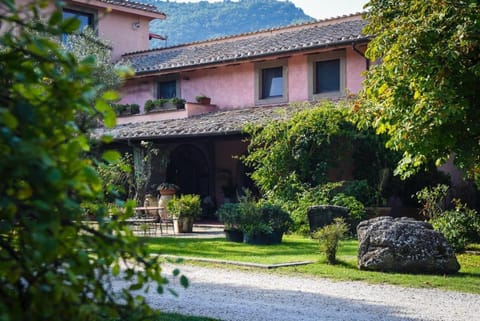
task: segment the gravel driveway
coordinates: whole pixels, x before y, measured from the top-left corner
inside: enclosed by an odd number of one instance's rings
[[[206,316],[226,321],[248,321],[259,320],[272,321],[313,320],[317,321],[328,320],[343,320],[368,321],[381,320],[398,321],[402,320],[469,321],[480,320],[480,295],[467,294],[426,289],[416,289],[385,285],[371,285],[360,282],[336,282],[324,279],[296,277],[251,271],[243,271],[182,265],[180,269],[189,279],[191,284],[188,289],[183,289],[173,282],[172,287],[178,291],[179,296],[151,294],[146,298],[152,306],[167,312],[176,312],[189,315]],[[169,272],[173,267],[165,264],[164,270]]]

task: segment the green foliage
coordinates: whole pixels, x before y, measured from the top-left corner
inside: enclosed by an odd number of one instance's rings
[[[127,115],[138,114],[140,111],[140,106],[137,104],[112,104],[112,107],[115,112],[116,115],[118,116],[123,115]]]
[[[117,199],[124,199],[134,197],[131,194],[131,188],[134,184],[133,179],[132,167],[133,161],[131,154],[126,153],[120,158],[110,161],[106,161],[99,163],[96,169],[100,178],[104,185],[103,189],[105,194],[105,200],[108,202],[113,202]]]
[[[179,197],[175,196],[167,203],[167,209],[174,217],[181,218],[187,217],[195,219],[200,217],[202,212],[201,207],[201,201],[199,195],[189,194],[184,194]]]
[[[253,0],[207,2],[203,1],[196,3],[184,3],[169,1],[143,0],[141,2],[155,5],[168,15],[166,21],[155,20],[150,23],[151,32],[168,36],[168,45],[174,45],[218,37],[249,32],[313,20],[312,18],[304,14],[302,10],[295,7],[292,2],[286,2],[270,0],[257,1]],[[165,46],[163,41],[157,41],[155,47]],[[201,34],[197,30],[202,30]]]
[[[271,227],[273,231],[280,231],[284,232],[288,231],[291,227],[293,222],[288,212],[283,209],[280,205],[274,204],[267,202],[261,202],[260,206],[262,214],[262,218],[267,224],[267,225]]]
[[[336,255],[338,247],[339,242],[344,238],[348,229],[347,225],[342,218],[335,218],[333,224],[329,224],[318,230],[314,232],[313,238],[318,239],[320,245],[320,249],[326,256],[327,262],[330,264],[336,264]]]
[[[292,220],[288,212],[284,210],[281,206],[262,200],[257,202],[248,190],[244,190],[244,195],[240,198],[238,203],[225,203],[217,212],[219,219],[227,225],[225,226],[235,227],[241,230],[246,234],[250,236],[262,234],[270,234],[275,231],[284,233],[289,230],[292,225]]]
[[[239,226],[241,222],[241,213],[239,203],[224,203],[216,212],[216,214],[220,221],[224,223],[226,228],[232,227]]]
[[[155,106],[153,100],[150,99],[145,102],[144,107],[145,112],[149,112],[150,111],[154,108],[155,108]]]
[[[50,39],[59,37],[65,32],[73,32],[78,24],[77,19],[62,21],[61,9],[53,11],[46,24],[41,22],[39,10],[52,2],[44,1],[27,6],[23,12],[17,12],[12,3],[3,2],[0,20],[3,29],[0,38],[0,167],[0,295],[0,320],[145,320],[153,313],[140,294],[130,291],[142,289],[148,283],[161,293],[165,288],[167,281],[161,274],[161,267],[157,258],[152,258],[124,224],[124,220],[132,215],[134,202],[125,202],[122,211],[115,213],[117,220],[110,220],[105,202],[103,184],[93,166],[94,160],[86,156],[90,150],[89,134],[75,123],[75,116],[81,113],[91,116],[100,114],[106,125],[113,125],[116,117],[108,104],[119,98],[115,93],[107,91],[92,77],[97,67],[94,56],[80,61]],[[94,226],[82,220],[85,212],[84,203],[97,204],[95,211],[96,222]],[[114,293],[111,285],[114,277],[127,281],[128,288]],[[116,157],[114,153],[104,153],[104,159],[112,162]]]
[[[366,212],[363,204],[355,198],[355,196],[345,194],[343,190],[343,182],[334,182],[320,185],[310,189],[301,195],[298,201],[288,203],[290,208],[292,208],[292,216],[294,224],[294,230],[302,234],[306,235],[310,234],[307,212],[308,207],[315,205],[333,205],[346,207],[349,211],[349,217],[347,222],[350,227],[350,230],[354,235],[357,224],[366,218]]]
[[[480,215],[474,210],[469,208],[458,200],[455,200],[455,209],[453,210],[445,211],[442,215],[434,217],[430,221],[435,229],[441,232],[455,251],[463,251],[468,244],[471,243],[480,241]]]
[[[405,177],[416,172],[431,160],[438,165],[443,163],[454,153],[456,164],[472,174],[477,173],[480,166],[480,125],[477,121],[480,117],[480,68],[479,58],[480,42],[478,36],[480,29],[480,6],[476,0],[446,2],[441,0],[400,2],[391,0],[371,0],[366,6],[366,19],[369,23],[365,30],[367,34],[375,35],[369,45],[366,55],[373,60],[382,59],[381,64],[372,66],[365,80],[361,98],[362,107],[357,107],[361,126],[372,126],[379,133],[384,133],[388,135],[387,147],[403,153],[403,157],[399,163],[396,171]]]
[[[273,228],[266,222],[262,214],[262,210],[249,191],[245,190],[245,196],[240,197],[238,205],[239,207],[241,218],[241,222],[239,227],[241,231],[243,231],[245,235],[252,236],[262,234],[269,234],[273,232]]]
[[[65,42],[61,44],[64,48],[70,52],[80,61],[94,58],[94,62],[95,68],[90,77],[93,78],[100,87],[100,92],[107,90],[115,90],[120,88],[123,83],[123,79],[117,75],[119,70],[124,67],[120,65],[111,64],[111,54],[112,48],[108,42],[98,37],[93,29],[89,28],[84,28],[82,32],[68,35]]]
[[[185,104],[185,100],[177,97],[173,98],[167,99],[164,99],[164,98],[152,100],[150,99],[145,102],[144,107],[145,112],[150,112],[156,108],[163,108],[166,103],[170,103],[174,105],[177,109],[181,109],[184,108]]]
[[[346,138],[354,134],[354,128],[346,119],[350,110],[327,102],[317,106],[300,111],[289,120],[268,123],[264,128],[247,127],[246,131],[251,137],[250,144],[248,148],[249,154],[242,159],[247,165],[253,168],[252,178],[260,189],[265,195],[273,194],[275,198],[284,201],[295,200],[299,194],[310,188],[328,182],[328,171],[338,166],[338,161],[347,151],[352,149],[352,142]]]
[[[415,195],[422,205],[421,214],[427,219],[434,219],[441,216],[446,207],[446,199],[449,188],[447,185],[439,184],[433,187],[426,187],[416,193]]]

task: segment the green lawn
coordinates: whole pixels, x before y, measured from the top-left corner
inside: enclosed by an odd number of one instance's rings
[[[274,273],[280,273],[301,274],[311,276],[325,277],[340,280],[360,280],[375,283],[386,283],[412,287],[437,288],[480,294],[480,255],[468,254],[462,254],[456,255],[462,268],[458,274],[445,276],[425,275],[417,275],[361,271],[356,268],[357,240],[350,240],[342,242],[337,257],[339,264],[333,266],[326,264],[318,249],[318,244],[314,241],[300,236],[286,235],[283,243],[279,245],[257,246],[228,242],[224,238],[210,239],[157,238],[144,238],[151,253],[172,255],[188,257],[196,257],[268,264],[314,260],[316,263],[303,266],[281,268],[273,270]]]

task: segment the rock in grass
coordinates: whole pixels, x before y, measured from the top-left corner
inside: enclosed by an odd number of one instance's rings
[[[385,216],[363,221],[357,226],[357,231],[359,243],[358,258],[358,269],[367,270],[410,273],[450,274],[458,272],[460,266],[452,249],[442,234],[434,230],[431,224],[404,217],[396,218]]]

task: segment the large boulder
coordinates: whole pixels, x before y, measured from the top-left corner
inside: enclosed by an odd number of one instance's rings
[[[316,230],[325,226],[333,223],[334,219],[338,217],[344,218],[348,218],[348,208],[339,206],[331,205],[318,205],[314,206],[310,206],[307,210],[307,214],[309,222],[310,232],[312,233],[316,231]]]
[[[460,266],[453,251],[442,234],[434,230],[431,224],[405,217],[395,218],[386,216],[363,221],[357,226],[357,231],[359,243],[358,258],[358,265],[360,269],[367,270],[416,273],[451,274],[458,272]]]

